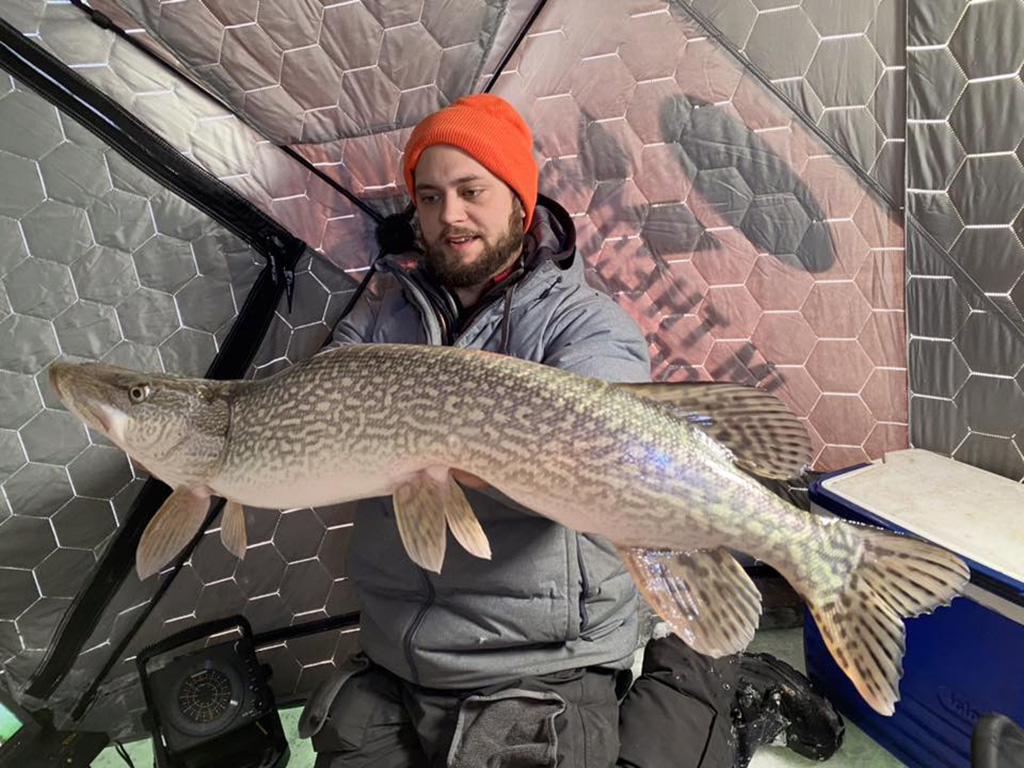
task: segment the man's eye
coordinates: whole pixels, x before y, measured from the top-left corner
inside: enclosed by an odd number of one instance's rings
[[[480,189],[468,189],[463,192],[463,196],[468,198],[473,199],[477,197],[484,191]]]
[[[421,195],[419,199],[421,204],[431,204],[436,202],[438,198],[437,195]]]

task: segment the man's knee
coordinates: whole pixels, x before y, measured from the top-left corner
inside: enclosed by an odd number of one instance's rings
[[[501,765],[562,766],[566,768],[612,768],[618,753],[618,710],[613,673],[580,669],[522,680],[513,687],[478,694],[465,699],[461,706],[449,764],[453,768],[461,768],[485,764]]]
[[[622,741],[619,765],[623,768],[658,768],[669,765],[679,768],[726,768],[733,765],[734,747],[731,723],[731,707],[738,669],[736,657],[714,660],[696,653],[677,638],[669,637],[649,643],[642,673],[623,702],[620,715],[620,736]]]
[[[416,732],[402,704],[400,687],[396,680],[386,672],[376,667],[370,667],[354,674],[345,681],[330,704],[326,721],[312,737],[312,745],[317,755],[316,768],[406,768],[425,765]]]

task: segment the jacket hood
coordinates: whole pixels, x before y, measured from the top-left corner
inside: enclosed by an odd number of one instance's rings
[[[440,336],[435,343],[451,343],[459,333],[489,311],[499,311],[503,325],[507,326],[511,309],[517,305],[536,300],[558,282],[581,283],[585,281],[582,262],[577,256],[575,226],[568,212],[554,200],[540,195],[530,228],[524,237],[522,258],[509,275],[483,293],[477,303],[471,308],[461,307],[454,293],[441,286],[412,254],[386,255],[377,260],[362,282],[364,286],[376,272],[390,273],[397,278],[410,301],[435,318],[436,322],[427,321],[428,326],[439,325]],[[356,298],[362,292],[361,286],[357,291]],[[347,311],[342,313],[339,322],[345,317]]]
[[[563,207],[553,200],[540,195],[532,224],[524,239],[524,265],[528,272],[545,261],[552,261],[562,269],[568,269],[575,254],[576,244],[576,230],[569,214]]]

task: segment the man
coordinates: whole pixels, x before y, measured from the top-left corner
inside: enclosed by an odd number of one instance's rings
[[[361,598],[361,654],[314,695],[304,712],[299,733],[312,736],[319,768],[498,765],[603,768],[619,760],[619,703],[635,653],[645,634],[632,581],[609,543],[564,528],[521,507],[472,476],[458,476],[493,547],[493,560],[484,562],[452,546],[440,576],[418,569],[404,553],[389,498],[361,503],[348,553],[348,570]],[[411,270],[385,260],[377,300],[360,301],[338,325],[330,345],[375,342],[448,344],[503,353],[612,381],[646,381],[651,376],[646,341],[623,309],[585,282],[571,219],[560,205],[537,195],[538,174],[528,127],[514,109],[497,97],[477,94],[427,117],[413,132],[404,152],[404,176],[416,207],[424,253],[421,266]],[[730,715],[738,664],[699,657],[674,637],[653,643],[645,665],[646,678],[631,697],[640,713],[673,710],[693,758],[679,755],[677,765],[731,766]],[[623,765],[655,766],[642,760],[644,734],[635,717],[623,727],[628,739]]]

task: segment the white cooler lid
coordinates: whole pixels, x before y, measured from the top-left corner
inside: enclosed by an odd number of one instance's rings
[[[1024,485],[967,464],[921,449],[911,449],[888,453],[882,461],[823,480],[820,485],[828,493],[859,508],[869,516],[934,542],[960,555],[1001,581],[1014,582],[1017,589],[1024,590]]]

